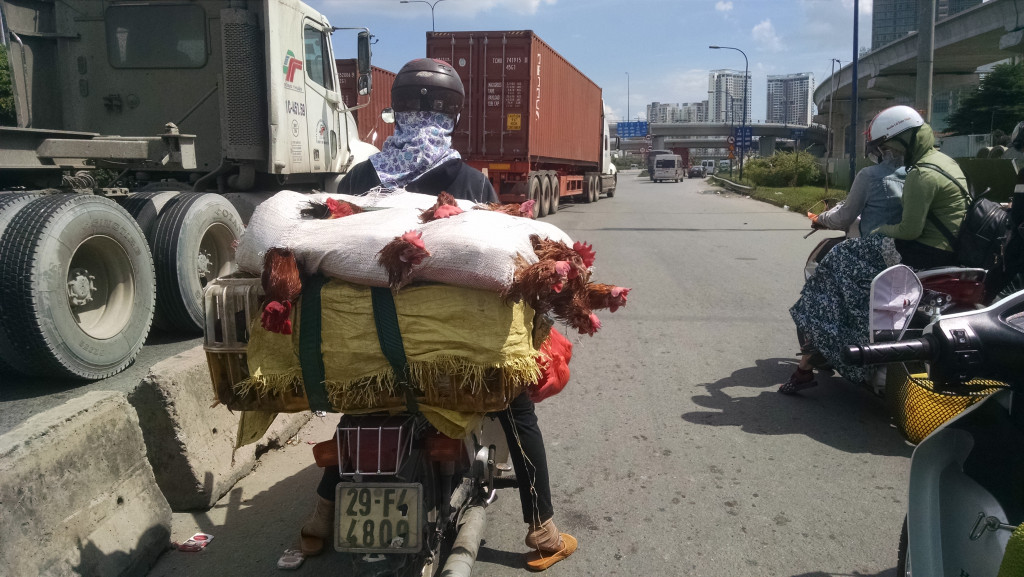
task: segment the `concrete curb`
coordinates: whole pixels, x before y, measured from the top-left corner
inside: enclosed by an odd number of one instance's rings
[[[239,479],[251,471],[260,452],[280,444],[297,433],[310,417],[310,412],[279,415],[268,433],[257,443],[234,450],[239,415],[222,406],[212,406],[216,401],[204,351],[201,346],[189,350],[154,365],[149,374],[127,398],[136,409],[156,481],[174,512],[210,509]]]
[[[101,577],[144,575],[169,542],[171,510],[159,489],[147,459],[138,418],[121,393],[106,391],[87,393],[56,408],[40,413],[0,438],[0,575],[87,575]]]

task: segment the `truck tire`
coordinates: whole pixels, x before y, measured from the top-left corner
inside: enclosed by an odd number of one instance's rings
[[[549,214],[556,214],[558,211],[560,199],[560,189],[558,176],[555,174],[550,174],[548,177],[551,193],[551,200],[549,208]]]
[[[194,334],[201,334],[205,323],[203,292],[208,282],[235,271],[233,244],[239,239],[244,228],[240,217],[231,203],[219,195],[204,193],[182,193],[168,200],[156,222],[152,243],[158,288],[157,307],[160,328]]]
[[[584,203],[593,203],[593,198],[594,176],[591,174],[585,176],[584,183],[584,188],[583,193],[581,196]]]
[[[540,209],[542,187],[538,176],[532,173],[529,174],[527,188],[528,192],[527,199],[535,201],[533,207],[532,214],[532,218],[536,219],[540,217],[539,213]]]
[[[598,174],[594,174],[592,177],[592,185],[591,190],[592,198],[592,202],[596,203],[600,200],[601,190],[601,176]]]
[[[0,238],[2,238],[4,232],[8,225],[13,219],[22,206],[30,200],[37,197],[37,194],[23,193],[5,193],[0,195]],[[13,350],[3,328],[4,317],[0,309],[0,373],[8,372],[13,370],[10,364],[4,361],[4,352]],[[0,255],[0,263],[4,260],[2,255]]]
[[[606,191],[606,197],[609,198],[615,197],[614,196],[617,185],[617,172],[613,177],[613,186]],[[598,177],[600,183],[602,177]],[[598,196],[601,194],[598,192]],[[600,191],[600,187],[598,190]]]
[[[537,218],[541,218],[546,217],[549,213],[551,198],[551,192],[550,180],[546,174],[541,174],[538,178],[540,189],[541,190]]]
[[[150,330],[155,300],[155,277],[151,255],[143,233],[123,208],[107,198],[92,195],[56,194],[33,199],[21,208],[0,239],[0,309],[5,320],[3,328],[10,345],[5,360],[17,371],[33,376],[95,380],[116,374],[128,366],[142,348]]]
[[[160,192],[142,192],[133,194],[124,199],[121,204],[139,225],[151,245],[157,219],[167,202],[179,194],[179,191],[162,191]]]

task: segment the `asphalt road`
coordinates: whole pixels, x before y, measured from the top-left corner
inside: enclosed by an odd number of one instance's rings
[[[576,338],[570,385],[560,394],[537,405],[548,448],[557,525],[579,538],[579,552],[547,573],[568,577],[603,575],[801,577],[894,575],[897,542],[905,508],[910,449],[890,425],[880,399],[838,378],[819,378],[820,386],[789,398],[774,391],[793,369],[797,347],[789,312],[802,284],[802,264],[818,238],[802,239],[808,224],[801,215],[718,190],[701,180],[654,184],[632,172],[621,173],[617,195],[593,205],[567,205],[549,219],[576,239],[593,243],[597,253],[595,280],[632,287],[627,308],[602,315],[604,326],[596,336]],[[283,548],[296,544],[298,528],[309,511],[319,471],[310,464],[308,443],[329,438],[331,421],[314,419],[293,444],[264,456],[260,466],[209,512],[175,515],[174,538],[181,540],[200,528],[216,537],[203,553],[168,552],[149,576],[282,575],[273,565]],[[496,577],[527,574],[521,566],[525,535],[517,495],[509,489],[488,509],[487,529],[474,574]],[[296,575],[334,574],[331,554],[308,560]]]

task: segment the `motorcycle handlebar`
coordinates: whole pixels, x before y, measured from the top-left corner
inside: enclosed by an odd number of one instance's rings
[[[929,361],[934,360],[938,350],[937,342],[933,336],[925,335],[920,338],[912,340],[862,345],[849,345],[843,350],[842,355],[845,362],[856,365],[871,365],[910,361]]]

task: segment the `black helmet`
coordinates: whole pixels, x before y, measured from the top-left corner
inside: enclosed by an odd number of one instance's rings
[[[452,66],[440,60],[423,58],[411,61],[403,66],[395,77],[391,91],[392,108],[397,112],[410,111],[431,111],[444,113],[457,119],[463,105],[465,95],[463,83]]]

